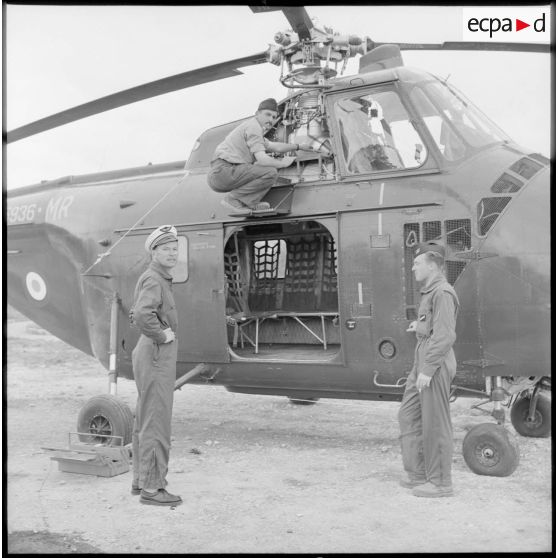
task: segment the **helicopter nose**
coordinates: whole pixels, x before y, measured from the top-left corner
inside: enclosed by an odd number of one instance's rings
[[[465,289],[461,307],[466,313],[468,306],[476,307],[479,318],[476,324],[469,323],[469,329],[479,328],[476,332],[481,362],[488,366],[503,366],[505,370],[498,368],[498,375],[542,376],[550,374],[550,173],[547,167],[538,173],[516,193],[505,195],[507,205],[487,232],[486,237],[479,247],[477,260],[468,266],[466,281],[469,287]]]

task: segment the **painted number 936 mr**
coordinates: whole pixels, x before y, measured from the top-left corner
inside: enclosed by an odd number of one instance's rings
[[[15,224],[28,223],[33,222],[37,212],[37,203],[31,203],[33,204],[18,205],[7,208],[7,218],[8,224]]]

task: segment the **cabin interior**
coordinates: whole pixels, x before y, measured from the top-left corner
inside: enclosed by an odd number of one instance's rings
[[[234,355],[247,359],[274,360],[331,360],[340,350],[337,266],[337,254],[335,240],[325,226],[315,221],[245,225],[235,230],[226,243],[224,257],[227,290],[226,301],[229,348]]]

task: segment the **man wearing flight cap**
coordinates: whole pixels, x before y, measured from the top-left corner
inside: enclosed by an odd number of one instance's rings
[[[142,333],[132,354],[133,369],[138,395],[132,440],[133,468],[132,495],[140,495],[140,503],[153,505],[176,506],[183,502],[180,497],[165,491],[171,441],[171,422],[174,388],[176,377],[177,343],[175,336],[177,325],[177,316],[172,290],[172,277],[169,271],[177,264],[178,250],[178,237],[175,227],[168,225],[159,227],[149,235],[145,243],[145,249],[152,259],[148,268],[140,277],[136,285],[130,319]]]
[[[265,152],[282,153],[299,150],[312,150],[310,143],[295,144],[269,141],[264,136],[272,127],[277,117],[278,107],[275,99],[269,98],[260,103],[254,117],[244,121],[231,131],[217,147],[213,156],[207,184],[215,191],[227,193],[221,203],[228,209],[235,211],[244,211],[248,208],[254,210],[270,209],[269,203],[260,201],[273,185],[277,177],[277,169],[290,166],[296,158],[291,156],[276,159]]]
[[[422,284],[421,297],[417,320],[411,323],[408,330],[416,332],[417,342],[413,367],[408,377],[398,416],[400,428],[403,464],[406,474],[399,484],[411,489],[414,496],[421,497],[445,497],[453,495],[451,472],[453,449],[453,437],[449,404],[450,386],[456,372],[456,360],[452,347],[456,339],[455,326],[459,302],[453,287],[449,285],[443,273],[445,253],[443,246],[432,243],[418,245],[415,250],[413,268],[416,280]]]

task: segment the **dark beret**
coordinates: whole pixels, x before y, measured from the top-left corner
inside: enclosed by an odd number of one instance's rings
[[[445,258],[445,248],[442,246],[435,243],[420,243],[413,248],[413,253],[414,257],[424,254],[428,252],[433,252],[439,254],[443,258]]]
[[[277,102],[274,98],[269,98],[264,100],[259,104],[258,109],[259,110],[269,110],[273,111],[278,112],[278,107]]]

